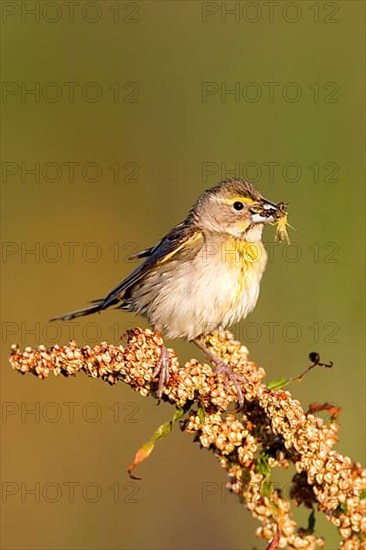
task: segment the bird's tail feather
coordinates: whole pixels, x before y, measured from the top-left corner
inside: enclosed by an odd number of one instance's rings
[[[67,313],[63,315],[57,316],[50,319],[50,321],[54,321],[59,320],[68,321],[80,317],[85,316],[101,311],[106,308],[104,300],[99,300],[92,305],[86,308]]]

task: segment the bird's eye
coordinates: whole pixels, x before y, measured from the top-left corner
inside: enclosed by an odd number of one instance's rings
[[[238,211],[242,210],[244,208],[244,204],[242,202],[238,201],[237,201],[233,203],[233,208]]]

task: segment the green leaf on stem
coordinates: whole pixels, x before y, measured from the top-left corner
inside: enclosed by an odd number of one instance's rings
[[[131,478],[136,480],[140,479],[132,474],[136,467],[146,460],[149,457],[153,450],[156,442],[160,439],[168,436],[171,432],[174,424],[180,420],[186,412],[182,409],[177,408],[173,416],[172,420],[164,422],[163,424],[159,426],[152,436],[150,440],[141,446],[136,453],[133,461],[128,468],[128,472]]]

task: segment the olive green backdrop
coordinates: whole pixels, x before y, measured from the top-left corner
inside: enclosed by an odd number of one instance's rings
[[[168,405],[157,406],[120,384],[112,388],[88,378],[39,380],[13,372],[7,362],[10,345],[63,344],[73,335],[80,345],[105,340],[113,342],[131,325],[147,326],[142,319],[113,310],[69,324],[49,325],[48,319],[102,296],[137,264],[126,261],[128,255],[153,243],[182,218],[200,193],[226,176],[241,175],[255,182],[267,198],[289,202],[292,246],[274,243],[274,228],[264,230],[271,256],[255,312],[235,330],[239,338],[248,345],[252,359],[265,368],[270,379],[297,374],[308,365],[308,352],[317,350],[324,360],[334,360],[334,370],[316,370],[291,389],[306,407],[313,401],[337,403],[342,409],[339,449],[360,461],[364,458],[363,238],[364,222],[364,65],[363,50],[364,6],[362,2],[178,2],[105,2],[2,2],[3,130],[2,199],[3,279],[2,310],[2,547],[8,549],[214,549],[247,550],[266,546],[255,538],[256,522],[225,491],[225,476],[211,454],[204,452],[177,428],[168,440],[160,441],[149,461],[141,467],[142,482],[131,482],[125,471],[136,450],[173,411]],[[334,529],[318,516],[319,533],[327,536],[326,549],[336,548],[338,539]],[[182,361],[199,353],[190,344],[172,342]],[[287,490],[291,472],[278,481]],[[299,511],[304,524],[309,512]]]

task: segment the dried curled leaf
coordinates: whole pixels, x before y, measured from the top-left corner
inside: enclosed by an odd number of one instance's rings
[[[276,550],[280,548],[280,541],[281,535],[278,525],[274,536],[272,540],[269,545],[268,545],[266,550]]]

